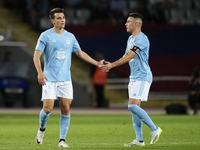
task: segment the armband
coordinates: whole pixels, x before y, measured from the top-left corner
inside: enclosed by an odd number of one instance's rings
[[[132,46],[134,47],[130,49],[135,52],[137,54],[141,49],[139,47],[135,46]]]

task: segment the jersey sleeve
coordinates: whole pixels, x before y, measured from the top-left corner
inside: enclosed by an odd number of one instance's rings
[[[35,49],[42,52],[44,51],[46,43],[46,41],[44,33],[42,33],[39,38],[37,42],[36,48]]]
[[[146,48],[148,43],[147,42],[146,40],[145,42],[145,38],[144,40],[142,36],[138,36],[140,37],[136,38],[134,43],[135,49],[136,49],[140,50],[138,52],[141,50],[145,49]]]
[[[75,52],[81,49],[79,44],[74,35],[74,39],[73,48],[72,52]]]

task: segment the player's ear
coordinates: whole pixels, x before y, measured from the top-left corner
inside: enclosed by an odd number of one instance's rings
[[[137,25],[138,23],[139,22],[135,21],[134,25]]]
[[[51,19],[52,24],[54,24],[54,19]]]

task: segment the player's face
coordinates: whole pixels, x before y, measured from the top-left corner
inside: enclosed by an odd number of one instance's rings
[[[128,17],[128,18],[125,25],[127,30],[127,32],[131,33],[135,30],[135,26],[136,20],[132,17]]]
[[[52,18],[52,22],[53,24],[56,28],[60,28],[60,29],[65,27],[65,17],[63,13],[55,13],[54,16],[55,16],[53,20]]]

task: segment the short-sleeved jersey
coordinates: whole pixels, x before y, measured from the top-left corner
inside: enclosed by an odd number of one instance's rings
[[[149,49],[150,45],[149,41],[147,37],[144,33],[140,32],[137,36],[133,38],[133,36],[131,35],[128,40],[127,43],[126,52],[132,48],[133,48],[133,46],[139,47],[140,51],[138,52],[136,52],[136,54],[129,62],[130,70],[131,68],[129,79],[130,77],[130,81],[147,81],[151,83],[153,78],[151,70],[148,62],[149,54]]]
[[[64,31],[61,35],[57,34],[52,28],[41,33],[36,46],[36,50],[43,52],[44,66],[44,73],[49,81],[71,81],[71,74],[70,70],[71,64],[71,57],[72,53],[81,49],[75,37],[72,33],[68,32],[65,29]]]

